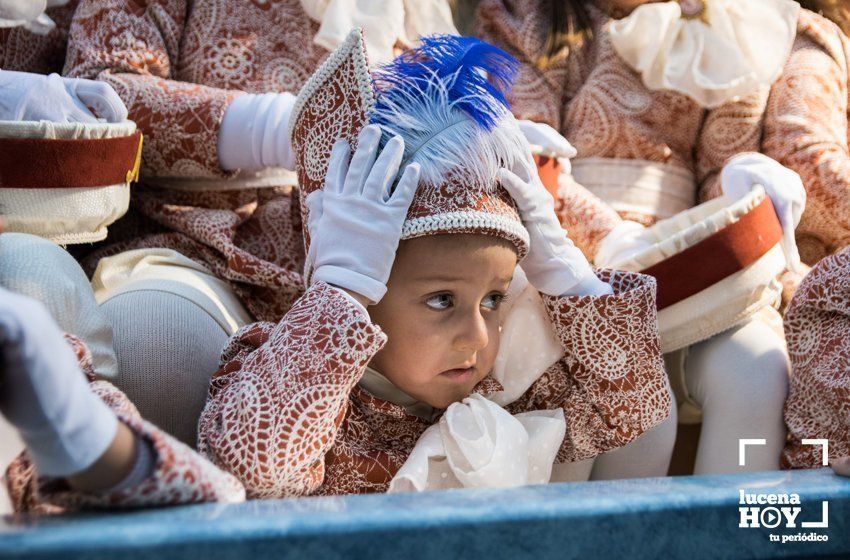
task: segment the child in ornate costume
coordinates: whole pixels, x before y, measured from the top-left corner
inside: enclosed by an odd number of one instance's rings
[[[621,265],[652,244],[643,227],[667,218],[674,220],[699,201],[725,194],[731,204],[760,184],[765,188],[783,228],[783,251],[792,270],[800,265],[793,235],[807,198],[798,176],[765,156],[739,153],[763,151],[792,166],[787,156],[769,151],[771,112],[776,98],[787,55],[796,53],[795,36],[830,24],[787,0],[682,2],[605,1],[543,2],[483,0],[478,7],[477,34],[518,56],[523,63],[512,100],[516,116],[551,124],[575,145],[579,155],[572,163],[572,175],[562,175],[559,209],[562,222],[585,253],[603,266]],[[700,473],[738,471],[737,438],[764,437],[769,443],[748,461],[747,469],[776,469],[784,435],[782,416],[789,367],[778,314],[772,308],[782,289],[778,281],[768,279],[751,293],[735,320],[714,321],[714,331],[672,347],[661,335],[668,369],[680,403],[683,422],[703,422],[695,472]],[[612,469],[602,457],[596,477],[634,476],[631,466],[643,462],[646,453],[624,450]],[[670,441],[658,441],[652,454],[661,455]],[[648,27],[662,30],[657,40],[647,38]],[[637,474],[664,474],[665,467]],[[759,407],[751,406],[757,394]]]
[[[199,447],[209,458],[242,480],[250,497],[268,497],[545,482],[573,463],[628,443],[666,418],[671,404],[658,348],[653,280],[634,273],[603,272],[598,278],[558,225],[549,196],[537,177],[527,144],[505,105],[503,89],[510,79],[512,61],[503,52],[471,39],[434,37],[377,73],[372,87],[359,34],[354,33],[305,86],[293,113],[291,130],[306,218],[308,290],[278,323],[260,323],[240,329],[226,350],[200,423]],[[473,433],[495,425],[505,428],[502,445]],[[499,309],[510,283],[513,296]]]
[[[785,419],[789,431],[788,440],[782,455],[783,468],[818,468],[823,466],[820,446],[802,445],[804,439],[827,439],[829,443],[829,459],[837,461],[836,470],[850,477],[847,459],[840,458],[850,456],[850,335],[850,249],[845,249],[820,261],[804,279],[791,302],[784,320],[784,324],[793,371],[788,398],[785,409]]]
[[[293,172],[286,123],[297,90],[351,27],[363,24],[375,53],[389,60],[395,51],[413,44],[421,32],[452,32],[450,12],[444,0],[381,2],[381,19],[371,10],[342,1],[298,0],[267,3],[171,1],[150,2],[75,2],[53,10],[59,26],[49,35],[39,39],[0,30],[0,54],[11,67],[39,71],[64,53],[64,36],[73,13],[64,84],[83,77],[108,90],[116,89],[129,110],[129,116],[144,134],[141,182],[134,186],[129,215],[116,227],[110,228],[110,244],[80,260],[92,277],[97,299],[114,330],[114,345],[119,367],[116,380],[145,414],[186,443],[195,444],[197,419],[222,346],[237,328],[258,319],[278,320],[303,290],[301,225]],[[33,264],[51,263],[52,247],[35,256]],[[78,248],[73,253],[81,258],[92,249]]]

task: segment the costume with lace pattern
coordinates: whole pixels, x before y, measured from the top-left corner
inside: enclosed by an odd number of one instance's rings
[[[64,64],[70,24],[78,0],[70,0],[65,5],[46,9],[46,13],[57,26],[45,35],[31,32],[24,27],[12,27],[0,28],[0,69],[45,74],[56,72],[61,74]]]
[[[242,93],[297,92],[328,51],[312,43],[319,24],[306,16],[298,0],[238,2],[231,0],[157,0],[141,4],[127,0],[82,0],[74,17],[65,70],[69,76],[106,80],[119,94],[145,137],[142,162],[142,183],[134,187],[130,215],[110,230],[114,244],[94,253],[85,262],[90,273],[100,258],[131,249],[162,247],[174,249],[208,267],[215,275],[229,282],[256,319],[278,320],[302,291],[303,246],[299,209],[291,180],[266,179],[262,186],[242,185],[239,191],[229,180],[238,174],[220,168],[216,148],[223,115],[231,100]],[[183,179],[192,182],[192,186],[173,187]]]
[[[66,339],[76,354],[80,367],[89,379],[91,390],[109,406],[120,420],[137,436],[149,444],[154,453],[154,470],[145,480],[131,487],[119,490],[94,494],[72,490],[63,480],[39,477],[37,470],[25,451],[8,466],[4,478],[16,512],[46,513],[59,513],[82,509],[105,509],[128,508],[208,502],[236,502],[244,500],[244,488],[234,477],[218,469],[196,452],[143,419],[135,407],[123,393],[110,383],[95,378],[91,363],[91,356],[84,344],[74,336],[66,335]]]
[[[370,359],[384,345],[386,336],[352,300],[327,284],[316,282],[278,324],[259,323],[242,328],[230,341],[211,386],[210,396],[199,425],[199,449],[218,465],[237,476],[244,483],[249,497],[267,498],[313,494],[384,492],[430,422],[407,413],[403,407],[374,397],[357,385]],[[567,434],[558,453],[557,462],[570,462],[590,458],[629,442],[667,417],[671,404],[664,380],[655,316],[654,280],[641,274],[602,272],[614,288],[614,296],[541,297],[566,356],[554,364],[516,401],[506,408],[513,414],[531,410],[562,408],[567,421]],[[503,388],[491,377],[485,378],[474,391],[487,394]]]
[[[850,249],[846,248],[819,262],[804,279],[790,304],[784,320],[784,325],[792,366],[792,375],[784,416],[788,431],[788,438],[781,459],[784,468],[819,468],[823,466],[821,446],[803,445],[804,439],[827,439],[829,443],[829,455],[831,459],[850,455],[850,349]]]
[[[799,10],[796,39],[782,75],[774,85],[708,111],[681,92],[647,90],[638,74],[614,51],[609,31],[611,19],[591,3],[585,3],[592,20],[593,39],[570,47],[543,69],[536,62],[544,52],[548,2],[525,0],[481,0],[476,17],[476,35],[509,51],[523,63],[510,101],[517,117],[543,122],[555,127],[575,146],[581,158],[596,157],[643,160],[679,166],[695,174],[700,192],[693,204],[721,195],[718,173],[729,157],[743,151],[761,151],[798,172],[806,185],[809,203],[796,233],[803,261],[811,264],[850,241],[844,203],[849,184],[848,176],[848,40],[833,23],[807,10]],[[590,257],[595,254],[597,243],[617,224],[618,216],[611,208],[567,176],[561,177],[560,217],[574,240]],[[629,214],[621,217],[649,224],[656,216]]]

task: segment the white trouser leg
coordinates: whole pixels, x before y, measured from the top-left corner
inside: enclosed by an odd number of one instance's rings
[[[581,482],[589,480],[594,463],[594,459],[585,459],[587,460],[569,463],[555,463],[553,466],[550,482]]]
[[[225,282],[216,278],[205,268],[172,251],[158,249],[149,251],[133,251],[102,260],[93,280],[101,307],[112,322],[115,348],[120,372],[114,383],[128,395],[144,417],[190,446],[196,445],[198,419],[205,403],[211,376],[217,369],[221,352],[229,337],[241,326],[250,322],[250,316]]]
[[[601,455],[594,460],[590,480],[608,480],[632,478],[660,477],[667,475],[676,438],[677,428],[677,408],[675,404],[676,400],[668,384],[672,404],[670,416],[657,426],[646,432],[630,443],[620,448]]]
[[[103,377],[113,377],[116,373],[116,359],[112,344],[111,326],[107,318],[98,308],[89,280],[75,259],[65,250],[51,241],[32,235],[20,233],[3,233],[0,237],[0,285],[13,292],[28,296],[41,302],[47,309],[62,331],[76,335],[85,343],[92,355],[94,372]]]
[[[142,289],[124,292],[104,302],[102,308],[113,323],[114,345],[118,357],[119,373],[114,382],[138,408],[143,417],[190,446],[196,445],[197,422],[205,402],[210,378],[217,368],[219,355],[230,335],[198,305],[178,295],[162,291]]]
[[[685,378],[689,393],[701,407],[703,420],[694,473],[705,474],[775,470],[779,468],[779,457],[785,441],[785,429],[782,413],[787,392],[790,367],[784,338],[758,314],[739,326],[692,346],[685,365]],[[766,439],[766,445],[748,446],[746,454],[746,466],[738,466],[739,439],[750,439]]]

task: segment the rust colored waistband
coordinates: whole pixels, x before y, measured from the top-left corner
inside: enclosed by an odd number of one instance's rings
[[[0,188],[81,188],[114,185],[138,180],[143,135],[138,131],[131,135],[112,138],[90,139],[46,139],[24,138],[0,138]]]
[[[781,240],[782,230],[771,201],[766,196],[763,201],[737,221],[681,252],[642,271],[657,279],[657,308],[661,310],[700,292],[752,264],[765,254]]]

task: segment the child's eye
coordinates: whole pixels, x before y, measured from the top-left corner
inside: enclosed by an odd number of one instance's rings
[[[449,294],[437,294],[426,299],[426,305],[431,308],[437,310],[443,310],[447,309],[452,306],[453,301],[453,297]]]
[[[494,293],[486,296],[482,301],[482,305],[490,309],[494,310],[498,309],[501,304],[505,298],[505,295],[500,293]]]

